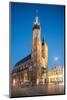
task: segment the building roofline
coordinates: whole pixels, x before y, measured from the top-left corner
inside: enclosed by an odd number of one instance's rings
[[[31,58],[31,54],[29,54],[29,55],[25,57],[16,63],[15,66],[19,65],[19,64],[23,63],[29,59]]]

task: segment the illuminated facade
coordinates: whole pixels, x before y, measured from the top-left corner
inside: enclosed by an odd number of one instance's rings
[[[57,66],[53,68],[49,70],[48,71],[48,83],[64,83],[64,67],[60,66]]]
[[[32,30],[32,50],[31,54],[26,57],[20,61],[15,65],[13,70],[12,72],[12,76],[13,84],[17,84],[18,85],[22,84],[26,84],[28,83],[33,85],[34,84],[45,84],[47,81],[47,77],[48,63],[48,49],[47,45],[44,40],[44,37],[41,41],[41,36],[40,38],[41,32],[41,27],[39,22],[38,21],[38,16],[36,16],[34,24]]]
[[[12,79],[13,85],[32,85],[36,84],[36,85],[40,84],[51,83],[64,82],[64,67],[58,66],[55,67],[51,69],[48,69],[48,47],[43,37],[42,41],[41,38],[41,27],[39,22],[38,21],[38,16],[36,16],[35,21],[33,25],[32,32],[32,50],[31,54],[26,57],[17,63],[16,64],[14,67],[14,69],[12,71]]]

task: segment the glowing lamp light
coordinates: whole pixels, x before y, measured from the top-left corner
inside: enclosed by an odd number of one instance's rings
[[[13,81],[13,86],[15,86],[16,82],[14,78]]]

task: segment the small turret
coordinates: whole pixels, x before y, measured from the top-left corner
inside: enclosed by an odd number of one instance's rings
[[[44,45],[45,44],[45,40],[43,36],[42,41],[42,45]]]
[[[45,58],[45,40],[43,35],[42,42],[42,57]]]

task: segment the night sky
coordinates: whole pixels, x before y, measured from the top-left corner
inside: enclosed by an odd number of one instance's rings
[[[27,55],[31,53],[32,43],[32,30],[33,24],[35,20],[35,16],[38,15],[39,20],[41,27],[41,37],[44,36],[45,38],[45,40],[48,46],[48,68],[51,68],[55,66],[55,65],[59,65],[63,66],[64,64],[64,6],[51,5],[41,4],[42,5],[38,4],[32,4],[16,3],[10,3],[10,59],[11,57],[10,66],[11,68],[19,61],[23,58],[27,56]]]

